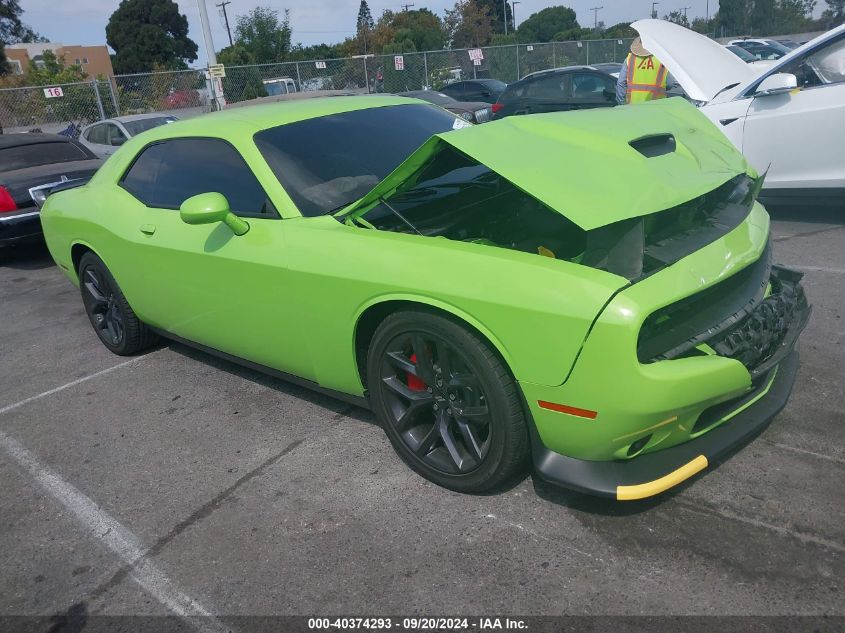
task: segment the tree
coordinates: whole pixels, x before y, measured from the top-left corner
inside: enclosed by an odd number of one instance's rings
[[[604,38],[612,39],[627,38],[634,38],[637,36],[637,32],[632,28],[628,22],[620,22],[606,29],[603,34]]]
[[[356,34],[358,38],[362,42],[363,46],[362,52],[367,55],[368,49],[368,41],[370,38],[370,33],[374,28],[375,24],[370,10],[366,0],[361,0],[356,25]]]
[[[106,27],[106,41],[114,51],[113,64],[116,73],[128,73],[150,71],[157,66],[172,69],[187,68],[187,62],[197,60],[197,44],[188,37],[188,22],[185,14],[180,14],[177,3],[173,0],[122,0],[117,10],[112,14]]]
[[[753,7],[751,10],[751,28],[753,33],[764,34],[770,34],[774,28],[776,8],[776,0],[754,0]]]
[[[489,7],[484,5],[478,0],[457,0],[452,10],[446,10],[446,16],[444,22],[448,43],[454,48],[480,47],[489,44],[494,32],[494,23]]]
[[[285,61],[291,49],[291,31],[289,23],[289,12],[285,10],[284,17],[280,20],[277,11],[266,7],[258,6],[245,15],[238,16],[235,31],[238,42],[253,56],[254,62],[259,64]]]
[[[826,0],[828,8],[823,11],[820,22],[824,29],[830,29],[845,22],[845,0]]]
[[[811,16],[816,4],[815,0],[779,0],[774,18],[774,22],[772,26],[771,33],[760,33],[763,34],[783,34],[800,32],[807,30],[810,25],[811,20]]]
[[[252,65],[256,63],[253,55],[249,49],[241,43],[237,41],[234,45],[226,47],[217,53],[217,58],[218,62],[227,66],[239,66]]]
[[[745,0],[720,0],[718,13],[715,19],[718,34],[733,35],[741,35],[750,31],[750,4]]]
[[[664,20],[689,28],[690,24],[686,16],[682,11],[678,10],[674,10],[668,14],[663,16]]]
[[[509,1],[497,0],[479,0],[482,5],[488,7],[490,15],[493,19],[494,33],[504,33],[504,25],[506,19],[508,28],[508,33],[514,32],[513,16],[511,6]]]
[[[413,43],[415,50],[420,51],[442,49],[446,40],[446,34],[443,23],[440,18],[428,9],[423,8],[418,10],[412,10],[399,12],[393,15],[391,26],[395,31],[394,42],[409,41]]]
[[[519,25],[518,30],[519,39],[523,42],[547,42],[552,41],[556,34],[569,32],[578,29],[579,33],[581,28],[577,21],[575,11],[570,8],[562,6],[552,6],[531,15]]]
[[[67,65],[64,57],[57,57],[52,50],[45,50],[41,58],[41,63],[37,65],[34,61],[30,62],[29,67],[25,75],[25,84],[35,86],[65,84],[81,82],[86,80],[87,76],[83,68],[77,64]]]
[[[36,42],[47,41],[28,26],[22,23],[21,18],[23,11],[20,7],[18,0],[0,0],[0,75],[9,73],[10,71],[4,49],[7,45],[20,42]]]

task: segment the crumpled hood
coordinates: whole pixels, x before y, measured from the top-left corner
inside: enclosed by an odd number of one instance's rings
[[[709,102],[725,87],[732,84],[746,84],[765,72],[767,68],[745,62],[716,41],[679,25],[664,20],[648,19],[634,22],[630,26],[639,33],[644,47],[663,63],[691,99],[702,102]]]
[[[746,161],[721,132],[696,108],[679,97],[632,106],[584,111],[517,116],[435,135],[361,199],[339,212],[339,216],[359,217],[414,176],[438,151],[442,144],[448,144],[491,169],[587,231],[626,219],[643,216],[673,207],[709,192],[749,169]],[[664,135],[674,136],[674,151],[649,158],[630,145],[630,141]]]

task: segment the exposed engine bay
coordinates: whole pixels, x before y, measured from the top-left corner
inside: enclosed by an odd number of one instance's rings
[[[646,216],[627,219],[586,232],[566,218],[566,209],[553,210],[494,171],[453,148],[447,147],[436,153],[411,178],[355,221],[369,228],[445,238],[504,248],[573,262],[604,270],[637,281],[716,240],[740,224],[749,213],[763,179],[754,180],[743,173],[714,190],[679,206]]]

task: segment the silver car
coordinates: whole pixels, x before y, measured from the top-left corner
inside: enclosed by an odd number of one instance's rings
[[[150,129],[179,120],[175,116],[158,113],[146,114],[130,115],[103,120],[85,127],[78,140],[100,158],[106,158],[115,152],[117,148],[123,144],[130,138]]]

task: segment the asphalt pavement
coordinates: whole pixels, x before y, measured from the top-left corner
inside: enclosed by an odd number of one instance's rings
[[[646,614],[845,615],[845,259],[845,208],[833,212],[775,211],[775,260],[806,272],[805,286],[816,311],[801,341],[801,367],[790,403],[765,432],[727,461],[655,500],[619,504],[553,488],[528,475],[511,489],[488,496],[460,495],[424,481],[400,462],[370,413],[170,342],[131,360],[109,354],[90,328],[78,294],[40,246],[4,254],[0,276],[0,615],[104,614],[259,615],[284,614]]]

